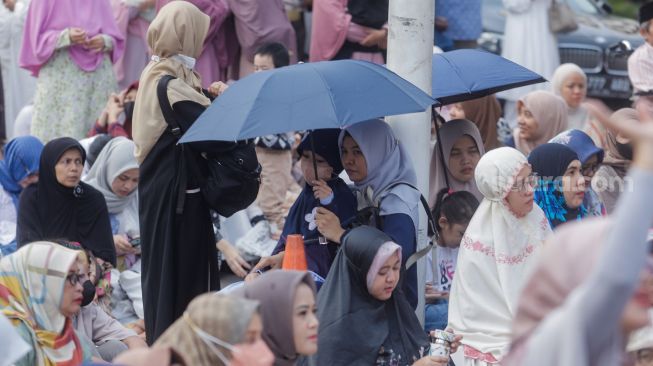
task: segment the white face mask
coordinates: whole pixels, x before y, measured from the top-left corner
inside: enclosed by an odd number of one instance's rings
[[[193,70],[195,66],[197,60],[193,58],[182,54],[178,54],[171,57],[171,58],[176,60],[183,64],[183,65],[189,69]]]
[[[184,312],[184,319],[195,333],[214,353],[226,366],[272,366],[274,362],[274,355],[267,346],[261,339],[251,344],[243,344],[233,345],[218,338],[204,331],[195,325],[188,314]],[[217,346],[227,349],[232,352],[232,358],[231,362]]]

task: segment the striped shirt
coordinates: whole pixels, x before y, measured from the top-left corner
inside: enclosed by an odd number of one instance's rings
[[[653,46],[645,42],[642,46],[638,47],[628,60],[628,74],[631,82],[634,88],[634,92],[645,92],[653,90]]]

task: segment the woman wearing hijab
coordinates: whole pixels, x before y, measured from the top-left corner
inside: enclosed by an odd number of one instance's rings
[[[474,178],[474,171],[485,150],[479,130],[472,121],[461,119],[457,119],[445,123],[440,129],[443,157],[440,154],[440,148],[436,143],[431,160],[429,185],[430,189],[429,204],[431,208],[435,208],[436,198],[439,191],[447,187],[454,191],[468,191],[480,200],[482,196],[477,187]],[[443,160],[445,164],[444,169],[442,165]]]
[[[177,145],[178,138],[172,133],[163,116],[157,93],[158,82],[163,75],[170,75],[177,78],[168,83],[168,99],[184,133],[211,102],[202,92],[199,76],[193,69],[196,58],[200,56],[205,38],[210,26],[210,18],[188,1],[172,1],[161,9],[148,30],[148,44],[153,53],[152,60],[145,69],[141,77],[135,105],[133,131],[136,158],[140,165],[139,196],[139,209],[144,310],[147,339],[150,344],[182,314],[191,300],[198,295],[207,291],[219,289],[216,245],[209,208],[201,194],[198,181],[187,163],[201,159],[191,145]]]
[[[113,67],[120,91],[126,88],[134,81],[138,79],[142,71],[149,61],[149,53],[146,36],[148,27],[155,15],[154,0],[110,0],[112,10],[118,28],[125,41],[125,50],[122,56],[115,62]]]
[[[103,196],[106,202],[112,227],[113,240],[118,258],[118,267],[113,271],[115,276],[112,297],[113,308],[112,315],[122,321],[126,322],[144,318],[143,310],[139,254],[138,241],[140,237],[137,188],[139,179],[139,170],[137,162],[134,156],[134,143],[124,137],[116,137],[108,142],[99,155],[94,165],[84,179],[90,185],[97,189]]]
[[[23,189],[38,180],[39,161],[43,145],[38,139],[32,136],[24,136],[12,139],[3,149],[3,158],[0,163],[0,256],[9,254],[16,250],[16,236],[17,214],[19,203],[19,196]]]
[[[311,356],[317,352],[318,338],[318,320],[316,316],[316,287],[311,275],[307,272],[278,270],[274,270],[266,273],[254,281],[249,282],[232,294],[261,302],[261,314],[263,322],[263,332],[262,337],[275,356],[274,366],[295,366],[299,356]]]
[[[416,237],[421,194],[416,188],[416,175],[411,159],[403,146],[395,136],[390,126],[382,120],[374,119],[355,124],[342,131],[339,138],[340,155],[343,166],[349,177],[353,181],[358,194],[358,207],[378,207],[379,219],[369,224],[376,225],[402,247],[403,263],[416,251]],[[321,234],[333,242],[339,243],[345,231],[336,215],[324,207],[319,207],[315,216],[315,221]],[[413,266],[407,272],[402,284],[408,300],[414,308],[417,304],[417,269]]]
[[[117,87],[112,65],[122,56],[124,48],[124,40],[117,27],[108,0],[89,1],[81,0],[42,0],[33,2],[28,10],[19,62],[21,67],[30,71],[34,77],[38,77],[34,105],[34,115],[31,127],[32,134],[45,142],[60,136],[69,136],[79,139],[83,138],[90,127],[94,118],[100,114],[104,102]]]
[[[553,229],[568,221],[580,220],[589,214],[584,204],[585,188],[585,179],[582,173],[581,164],[576,152],[566,146],[553,143],[548,143],[539,146],[530,153],[528,160],[532,167],[533,171],[538,177],[538,182],[534,194],[534,201],[543,211]]]
[[[428,357],[429,341],[406,297],[398,285],[402,279],[401,246],[393,242],[389,236],[374,228],[367,226],[361,226],[346,233],[342,240],[342,248],[339,252],[325,283],[318,295],[318,317],[320,321],[318,336],[318,353],[315,360],[317,366],[338,365],[401,365],[447,365],[447,358]]]
[[[559,97],[549,92],[543,91],[536,91],[528,94],[517,103],[518,113],[518,127],[513,130],[513,141],[507,141],[505,145],[514,147],[527,156],[535,147],[547,142],[552,138],[563,131],[567,129],[567,107],[564,101]]]
[[[633,159],[633,149],[629,138],[618,132],[608,130],[607,137],[607,143],[605,147],[605,158],[602,165],[598,170],[593,180],[597,192],[604,204],[608,214],[612,213],[615,207],[620,194],[626,189],[626,183],[624,179]],[[635,109],[629,108],[624,108],[617,111],[609,118],[614,123],[623,121],[625,123],[638,122],[639,118]]]
[[[587,209],[589,215],[594,216],[601,216],[606,214],[605,206],[598,195],[591,186],[592,179],[602,164],[604,157],[604,151],[595,145],[591,137],[584,132],[579,130],[570,130],[564,132],[553,138],[550,142],[564,145],[572,149],[577,154],[581,164],[581,172],[585,179],[585,196],[583,202],[584,207]]]
[[[357,203],[356,198],[347,185],[339,176],[343,169],[338,148],[340,129],[321,129],[308,133],[298,146],[296,150],[300,157],[300,162],[305,186],[288,213],[280,239],[273,251],[271,257],[264,258],[254,267],[253,271],[270,266],[274,268],[280,268],[282,264],[287,236],[291,234],[301,234],[306,245],[305,250],[307,262],[307,269],[325,279],[340,245],[330,242],[325,245],[319,245],[319,239],[320,235],[315,225],[314,212],[318,207],[325,207],[338,216],[342,222],[351,222],[356,216]],[[317,163],[319,182],[314,177],[313,157]]]
[[[490,95],[484,97],[454,104],[449,112],[452,119],[466,119],[472,122],[477,126],[483,141],[485,151],[489,151],[502,145],[498,140],[497,125],[502,115],[502,110],[500,104],[494,95]]]
[[[112,239],[110,222],[106,203],[101,193],[91,186],[81,181],[81,175],[85,157],[84,149],[75,139],[65,137],[53,140],[46,144],[41,155],[39,169],[39,181],[23,190],[20,197],[17,226],[17,241],[19,247],[34,241],[53,239],[63,239],[79,242],[85,249],[89,249],[97,258],[116,266],[116,254]]]
[[[25,366],[78,365],[91,359],[91,347],[78,336],[73,327],[71,317],[79,311],[82,298],[82,287],[78,253],[57,244],[48,242],[34,242],[23,247],[15,253],[0,260],[0,312],[9,319],[23,340],[31,346],[31,350],[16,362],[15,366]]]
[[[259,311],[259,302],[234,296],[228,296],[212,293],[208,293],[199,296],[191,302],[181,318],[174,322],[156,342],[153,347],[171,347],[185,360],[188,365],[207,366],[273,366],[274,356],[262,339],[263,325]]]
[[[617,365],[621,363],[629,335],[636,329],[650,324],[653,275],[651,271],[651,248],[647,238],[653,217],[653,207],[650,203],[653,197],[653,132],[651,121],[645,127],[633,121],[622,120],[610,125],[635,141],[635,159],[629,174],[633,187],[621,196],[612,218],[592,220],[566,226],[551,237],[546,253],[527,284],[518,305],[513,330],[513,337],[510,354],[505,360],[504,366],[521,365],[598,366]]]
[[[384,63],[384,54],[387,44],[388,0],[328,0],[324,1],[315,1],[313,5],[313,22],[315,31],[311,32],[310,61],[312,62],[339,59],[355,59],[364,60],[381,64]]]
[[[230,6],[228,0],[186,0],[197,7],[201,12],[209,16],[210,20],[209,29],[203,43],[200,56],[196,57],[195,69],[200,76],[204,88],[208,88],[213,81],[224,80],[229,80],[228,69],[234,65],[237,46],[232,44],[235,38],[233,20],[229,18],[230,14]],[[172,0],[156,0],[156,7],[158,11]]]
[[[563,98],[567,106],[568,112],[568,120],[567,129],[583,129],[587,126],[590,116],[588,110],[582,105],[587,93],[587,77],[583,70],[575,64],[571,63],[566,63],[559,66],[554,73],[551,82],[552,92],[557,95]]]
[[[449,310],[449,326],[463,337],[465,366],[480,366],[500,363],[510,342],[511,324],[514,314],[513,303],[517,301],[525,276],[538,261],[545,238],[551,231],[548,222],[541,209],[533,203],[533,180],[532,171],[525,156],[514,148],[502,147],[484,154],[476,168],[475,177],[479,189],[484,197],[471,220],[461,242],[456,272],[450,295]]]

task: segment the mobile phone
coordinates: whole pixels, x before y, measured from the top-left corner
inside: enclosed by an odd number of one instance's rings
[[[140,237],[136,237],[138,238],[131,238],[129,241],[129,242],[133,248],[139,248],[141,244]]]

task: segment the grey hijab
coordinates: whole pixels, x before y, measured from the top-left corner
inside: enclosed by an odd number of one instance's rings
[[[101,192],[105,199],[110,214],[116,214],[120,213],[137,199],[137,189],[126,197],[120,197],[113,192],[111,186],[113,181],[124,172],[131,169],[138,169],[138,164],[134,155],[134,151],[135,145],[132,141],[124,137],[117,137],[110,140],[100,153],[91,169],[84,179],[89,184]]]

